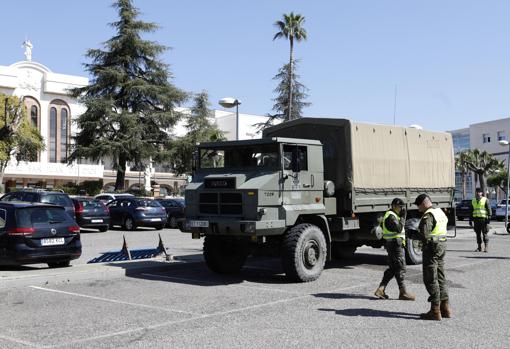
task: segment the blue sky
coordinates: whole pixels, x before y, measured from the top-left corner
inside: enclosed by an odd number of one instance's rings
[[[240,112],[264,115],[271,111],[276,83],[272,78],[288,58],[288,42],[282,40],[272,41],[275,31],[273,23],[291,10],[305,16],[309,40],[296,45],[295,54],[300,60],[301,82],[309,88],[311,107],[304,110],[305,116],[344,117],[359,121],[393,124],[394,90],[397,84],[397,99],[396,122],[403,125],[418,124],[433,130],[448,130],[465,127],[471,123],[510,117],[510,38],[510,1],[406,1],[372,0],[332,1],[269,0],[247,1],[238,0],[194,1],[134,0],[143,20],[158,23],[161,27],[157,32],[146,37],[173,48],[160,57],[170,66],[174,84],[189,92],[209,91],[213,108],[222,109],[217,104],[218,99],[229,96],[238,97],[242,102]],[[108,0],[71,1],[65,0],[26,0],[22,3],[2,1],[0,27],[2,34],[0,65],[9,65],[24,58],[21,44],[27,36],[34,44],[33,59],[58,73],[86,75],[81,64],[87,61],[83,54],[90,48],[97,48],[114,33],[107,23],[117,20],[116,14]]]

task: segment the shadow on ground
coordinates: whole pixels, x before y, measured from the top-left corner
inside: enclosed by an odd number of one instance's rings
[[[338,315],[349,316],[375,317],[394,318],[398,318],[419,320],[420,318],[419,314],[414,314],[402,312],[398,312],[378,310],[364,308],[342,309],[338,309],[319,308],[318,311],[334,312]]]

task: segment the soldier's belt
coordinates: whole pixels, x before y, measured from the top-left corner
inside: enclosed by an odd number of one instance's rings
[[[442,236],[432,236],[434,237],[430,237],[427,241],[428,242],[442,242],[447,241],[446,237]]]

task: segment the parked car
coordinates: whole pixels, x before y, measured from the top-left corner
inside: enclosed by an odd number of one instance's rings
[[[47,204],[19,202],[9,202],[1,201],[0,206],[0,264],[15,265],[47,263],[50,268],[69,266],[71,260],[79,258],[82,251],[82,247],[80,239],[80,229],[74,220],[68,215],[63,207]]]
[[[123,198],[132,198],[136,197],[132,194],[126,193],[103,193],[96,195],[94,198],[106,204],[116,199]]]
[[[19,201],[35,203],[37,202],[51,204],[60,206],[64,207],[66,212],[75,220],[75,210],[74,205],[70,197],[66,194],[60,191],[54,191],[42,189],[23,189],[17,191],[8,193],[4,195],[0,198],[0,201]]]
[[[91,198],[81,197],[76,197],[72,199],[74,204],[76,217],[76,221],[80,227],[87,228],[92,228],[99,229],[100,232],[106,232],[108,229],[110,221],[109,210],[104,203],[99,200]]]
[[[498,204],[495,211],[495,215],[496,215],[495,219],[499,221],[501,221],[505,220],[506,210],[506,200],[501,200]],[[509,213],[510,211],[510,206],[509,207]],[[510,203],[508,204],[510,205]]]
[[[465,218],[469,219],[471,215],[472,207],[471,200],[462,200],[457,204],[456,208],[456,212],[457,220],[461,221],[465,219]]]
[[[184,213],[185,207],[185,203],[184,199],[180,198],[172,198],[168,199],[155,199],[165,208],[167,216],[167,225],[172,228],[178,228],[176,227],[182,228],[184,224],[185,220]]]
[[[165,226],[167,217],[165,208],[156,200],[146,199],[142,199],[134,197],[124,197],[119,199],[116,199],[107,204],[107,206],[110,212],[110,228],[116,225],[122,227],[127,230],[135,230],[137,227],[142,226],[154,227],[159,230]]]

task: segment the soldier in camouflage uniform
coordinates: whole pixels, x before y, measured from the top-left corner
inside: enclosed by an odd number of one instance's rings
[[[386,212],[381,223],[383,231],[383,237],[388,255],[388,262],[389,268],[385,270],[382,281],[375,292],[375,296],[382,299],[386,299],[390,298],[385,294],[385,289],[390,280],[395,277],[400,290],[399,299],[415,301],[415,295],[407,292],[405,287],[404,280],[406,270],[404,246],[405,246],[405,233],[404,229],[406,212],[404,208],[404,202],[399,198],[395,198],[391,204],[391,209]]]
[[[448,218],[440,208],[434,208],[428,195],[421,194],[416,198],[415,203],[423,215],[420,222],[418,231],[414,237],[414,233],[410,236],[423,242],[423,277],[424,283],[429,295],[428,301],[431,302],[431,308],[429,312],[421,314],[420,317],[425,320],[441,320],[442,317],[446,318],[450,318],[452,314],[449,304],[449,297],[444,268],[444,260],[446,249],[446,239]]]

